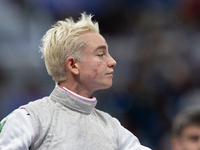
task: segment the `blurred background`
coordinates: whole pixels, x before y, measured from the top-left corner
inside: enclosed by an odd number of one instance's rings
[[[118,63],[115,69],[113,86],[109,89],[100,91],[94,93],[98,100],[98,108],[109,113],[120,120],[123,126],[124,126],[138,137],[141,143],[155,150],[171,150],[170,143],[170,138],[171,122],[175,114],[186,107],[200,104],[200,16],[200,0],[92,0],[21,0],[0,0],[0,107],[0,120],[2,119],[12,111],[20,106],[36,99],[49,95],[55,84],[45,69],[44,62],[39,51],[40,41],[42,37],[51,26],[58,20],[71,16],[77,19],[84,10],[95,15],[93,19],[99,22],[101,33],[105,38],[109,46],[109,52]]]

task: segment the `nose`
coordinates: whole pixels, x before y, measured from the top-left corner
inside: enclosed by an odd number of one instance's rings
[[[115,67],[117,63],[116,62],[109,54],[108,66],[111,68]]]

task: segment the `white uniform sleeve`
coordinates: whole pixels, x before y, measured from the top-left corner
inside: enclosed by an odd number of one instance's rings
[[[29,150],[30,145],[33,143],[35,137],[35,133],[30,114],[24,109],[18,109],[14,111],[12,115],[11,114],[3,127],[1,132],[0,135],[0,149],[3,150]]]
[[[119,136],[118,137],[118,149],[116,150],[150,150],[150,149],[146,147],[141,145],[137,137],[132,134],[131,132],[124,128],[116,118],[113,118],[115,122],[118,129]]]

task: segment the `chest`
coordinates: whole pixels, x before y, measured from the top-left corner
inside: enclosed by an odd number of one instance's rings
[[[38,149],[59,150],[63,149],[70,150],[100,150],[104,149],[109,150],[113,150],[117,148],[117,131],[115,127],[109,119],[103,115],[99,115],[99,114],[94,112],[90,114],[84,114],[74,111],[67,109],[57,109],[59,110],[55,110],[50,120],[51,120],[48,126],[43,126],[43,131],[45,128],[45,136],[41,139],[39,139],[43,141],[40,141],[41,145]]]

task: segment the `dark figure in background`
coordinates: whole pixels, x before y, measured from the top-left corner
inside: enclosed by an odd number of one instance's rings
[[[172,146],[173,150],[200,150],[200,107],[192,107],[190,108],[189,108],[179,112],[176,116],[173,121],[172,128],[172,137],[171,142],[172,140]]]

